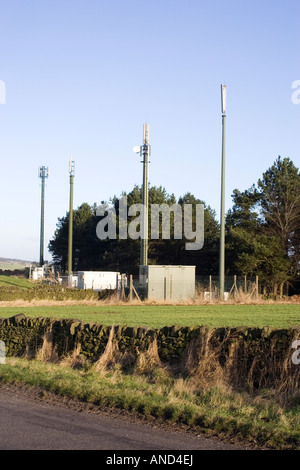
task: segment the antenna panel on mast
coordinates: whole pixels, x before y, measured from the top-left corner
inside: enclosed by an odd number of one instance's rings
[[[75,163],[76,162],[72,161],[72,157],[70,156],[69,166],[69,170],[70,176],[74,176],[75,172]]]
[[[221,85],[221,102],[222,114],[225,114],[226,110],[226,85]]]
[[[149,124],[144,124],[144,136],[143,141],[144,145],[148,145],[149,143]]]

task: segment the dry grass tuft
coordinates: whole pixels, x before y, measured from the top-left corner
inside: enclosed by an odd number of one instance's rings
[[[87,362],[86,358],[81,354],[81,346],[79,343],[74,349],[72,352],[65,356],[61,359],[60,364],[64,367],[69,367],[73,369],[80,369],[86,366]]]
[[[135,367],[135,372],[139,374],[148,374],[154,370],[152,369],[159,367],[163,368],[159,355],[158,350],[157,339],[155,338],[148,346],[147,350],[138,352]]]
[[[109,337],[104,351],[98,360],[94,363],[93,368],[96,371],[100,373],[104,373],[108,371],[114,369],[118,371],[122,370],[125,371],[130,371],[137,374],[150,374],[158,367],[162,369],[164,368],[162,364],[159,356],[157,342],[156,338],[151,342],[145,351],[134,351],[126,350],[123,352],[119,350],[118,343],[115,333],[114,327],[112,327],[110,331]]]
[[[214,331],[203,328],[201,334],[191,342],[182,358],[179,368],[183,377],[188,377],[189,386],[200,391],[205,391],[217,386],[225,395],[233,390],[246,392],[254,395],[265,389],[271,391],[276,397],[277,402],[285,403],[292,400],[300,401],[299,387],[300,383],[300,367],[295,366],[292,362],[292,349],[282,352],[277,340],[266,341],[262,339],[257,349],[243,338],[237,336],[233,333],[227,334],[221,342],[214,341]]]
[[[43,343],[41,347],[37,352],[36,355],[36,359],[43,362],[52,362],[54,363],[59,362],[59,358],[56,350],[53,346],[53,333],[52,329],[45,334],[43,339]]]
[[[103,353],[93,366],[95,371],[100,373],[105,372],[112,367],[117,363],[120,356],[120,353],[117,340],[116,338],[114,326],[111,326],[110,332],[107,344]]]
[[[227,379],[227,371],[220,363],[219,359],[221,351],[222,345],[211,345],[214,332],[208,328],[203,328],[200,335],[191,342],[183,355],[182,360],[180,365],[183,375],[188,375],[190,378],[190,387],[201,390],[207,390],[213,387],[218,387],[224,391],[230,391],[231,387],[230,383]]]
[[[274,390],[275,388],[277,394],[283,402],[288,401],[296,401],[300,404],[300,365],[294,364],[292,361],[292,355],[294,351],[292,348],[292,344],[295,339],[299,339],[297,333],[291,343],[289,350],[287,351],[281,366],[281,373],[279,378],[277,375]],[[276,351],[272,350],[272,356],[273,370],[276,365]]]

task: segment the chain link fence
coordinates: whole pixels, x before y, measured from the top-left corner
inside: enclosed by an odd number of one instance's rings
[[[260,285],[258,277],[232,275],[224,277],[224,300],[235,299],[253,299],[258,298],[260,294],[264,294],[263,289],[263,285]],[[126,299],[131,300],[136,299],[141,300],[145,300],[148,296],[147,286],[141,284],[139,275],[120,274],[118,285],[115,293],[119,299]],[[195,287],[191,292],[190,298],[196,300],[211,301],[220,299],[219,292],[220,287],[219,282],[219,276],[215,275],[207,275],[205,276],[197,275],[195,279]],[[162,283],[156,290],[161,290],[160,299],[164,301],[173,300],[181,300],[181,292],[186,292],[185,286],[181,285],[183,281],[176,281],[174,280],[171,285],[166,286]],[[57,279],[61,285],[77,288],[77,272],[70,276],[61,276]]]
[[[226,276],[224,280],[224,300],[235,299],[255,299],[259,297],[261,287],[258,281],[258,277],[251,277],[234,275],[232,276]],[[191,299],[208,301],[219,300],[219,276],[196,276],[195,283],[195,290],[191,294]],[[120,295],[123,292],[124,298],[128,298],[131,300],[135,298],[142,300],[147,298],[147,289],[145,285],[141,285],[139,276],[127,276],[124,284],[123,291],[121,290]],[[172,283],[171,291],[169,290],[161,282],[161,300],[167,301],[170,300],[181,300],[179,292],[187,291],[181,284],[177,286],[178,281]]]
[[[260,292],[260,288],[257,276],[252,277],[232,275],[230,276],[225,276],[224,281],[224,299],[226,300],[230,298],[243,297],[241,296],[257,298]],[[219,276],[196,276],[196,295],[205,300],[209,300],[218,299],[220,287],[219,280]]]

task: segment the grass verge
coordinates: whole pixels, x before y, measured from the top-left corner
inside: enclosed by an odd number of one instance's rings
[[[160,363],[155,351],[155,344],[152,349],[141,354],[135,359],[119,354],[111,340],[106,350],[97,363],[91,364],[82,358],[78,350],[59,361],[51,350],[46,349],[34,359],[18,358],[7,358],[5,365],[0,365],[0,382],[11,384],[24,384],[44,390],[45,396],[50,392],[62,397],[66,397],[103,408],[107,407],[129,411],[133,415],[140,416],[161,422],[188,426],[190,430],[233,440],[237,443],[246,441],[255,446],[271,449],[300,449],[300,405],[298,400],[283,404],[278,401],[275,393],[269,390],[262,390],[253,396],[245,392],[238,392],[219,382],[204,383],[191,376],[178,375]]]

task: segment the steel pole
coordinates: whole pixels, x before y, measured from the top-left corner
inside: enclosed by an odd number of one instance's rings
[[[143,176],[142,199],[143,208],[142,217],[141,238],[140,257],[140,265],[148,265],[148,174],[149,152],[147,136],[147,129],[145,124],[144,126],[144,139],[142,148],[143,164]]]
[[[70,187],[69,218],[69,227],[68,248],[68,275],[72,275],[72,254],[73,234],[73,178],[74,178],[73,174],[70,174]]]
[[[40,266],[43,266],[44,262],[44,214],[45,184],[45,167],[41,167],[41,182],[42,180],[41,189],[41,218],[40,237]]]
[[[223,300],[224,298],[224,290],[225,268],[225,119],[226,115],[222,113],[222,155],[221,178],[221,197],[220,220],[220,262],[219,267],[220,299]]]
[[[148,203],[148,152],[146,148],[144,152],[143,169],[143,190],[142,194],[143,214],[142,229],[141,252],[141,265],[147,265],[148,261]]]

